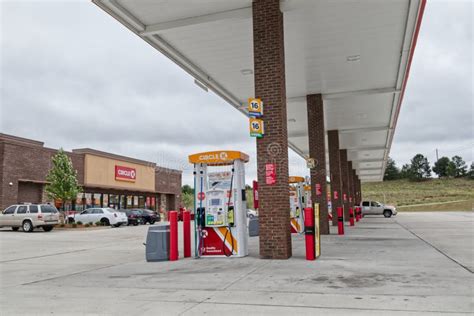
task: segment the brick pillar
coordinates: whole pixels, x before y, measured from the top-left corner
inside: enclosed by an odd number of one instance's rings
[[[359,198],[359,205],[362,201],[362,192],[361,179],[360,181],[359,176],[357,180],[358,184]]]
[[[254,0],[252,4],[253,14],[254,75],[255,89],[255,97],[261,98],[264,104],[264,111],[265,135],[257,140],[257,159],[259,190],[259,236],[260,254],[261,258],[278,259],[286,259],[292,256],[292,252],[289,213],[290,208],[289,199],[288,168],[288,146],[286,100],[284,50],[283,19],[279,0]],[[272,184],[266,184],[266,168],[272,164],[276,167],[276,181]]]
[[[352,201],[353,203],[353,205],[358,205],[357,202],[357,175],[354,168],[353,170],[352,168],[352,182],[353,184],[352,189],[354,200]]]
[[[328,212],[327,199],[326,161],[325,148],[326,148],[325,141],[324,113],[323,102],[321,94],[307,95],[308,132],[309,142],[309,157],[315,159],[316,164],[316,168],[310,170],[311,182],[311,195],[313,203],[319,203],[320,215],[320,233],[325,235],[329,234]]]
[[[342,191],[340,159],[339,140],[339,135],[337,130],[328,131],[328,141],[329,159],[330,169],[331,189],[332,217],[333,226],[338,226],[337,215],[337,207],[343,207],[342,200]]]
[[[353,172],[352,165],[352,161],[348,161],[348,196],[347,198],[349,203],[349,207],[353,208],[354,202],[353,188],[354,184],[353,185],[352,170]]]
[[[344,208],[344,221],[349,221],[349,201],[348,197],[349,193],[349,174],[348,170],[347,151],[346,149],[341,149],[340,152],[341,175],[342,185],[342,196]],[[345,199],[343,198],[346,197]]]

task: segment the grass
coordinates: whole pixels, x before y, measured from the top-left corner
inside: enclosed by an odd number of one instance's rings
[[[452,210],[463,211],[472,211],[474,203],[474,180],[462,179],[433,179],[421,182],[413,182],[406,180],[387,181],[376,183],[364,183],[362,186],[362,194],[364,199],[376,200],[388,204],[395,205],[399,211],[448,211]],[[427,204],[425,205],[416,205],[418,204]]]

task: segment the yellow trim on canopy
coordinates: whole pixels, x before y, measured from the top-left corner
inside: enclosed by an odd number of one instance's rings
[[[290,176],[289,179],[289,183],[300,183],[305,182],[305,178],[304,177],[296,176]]]
[[[213,165],[228,165],[232,164],[236,160],[240,160],[244,162],[249,162],[249,156],[245,153],[238,151],[234,151],[220,150],[218,151],[212,151],[199,153],[188,156],[189,162],[195,164],[200,163],[212,166]]]

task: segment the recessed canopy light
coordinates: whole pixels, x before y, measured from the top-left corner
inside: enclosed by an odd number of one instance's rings
[[[346,62],[356,62],[360,61],[360,55],[350,55],[352,56],[347,56],[346,60],[348,61]]]
[[[367,140],[367,138],[362,138],[362,142],[366,142]]]
[[[249,75],[253,74],[253,70],[251,69],[242,69],[241,72],[242,75]]]
[[[364,154],[365,157],[369,157],[371,155],[367,153]]]
[[[365,113],[359,113],[355,115],[357,116],[356,117],[359,119],[367,119],[368,115]]]
[[[296,119],[292,118],[291,118],[287,120],[289,121],[287,122],[295,123],[296,121]]]

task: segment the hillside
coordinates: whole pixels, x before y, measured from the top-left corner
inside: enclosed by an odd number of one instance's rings
[[[399,211],[409,211],[462,210],[473,210],[474,200],[474,180],[462,179],[433,179],[422,182],[411,182],[407,180],[386,181],[377,183],[364,183],[362,186],[363,199],[372,199],[389,204],[395,205]]]

